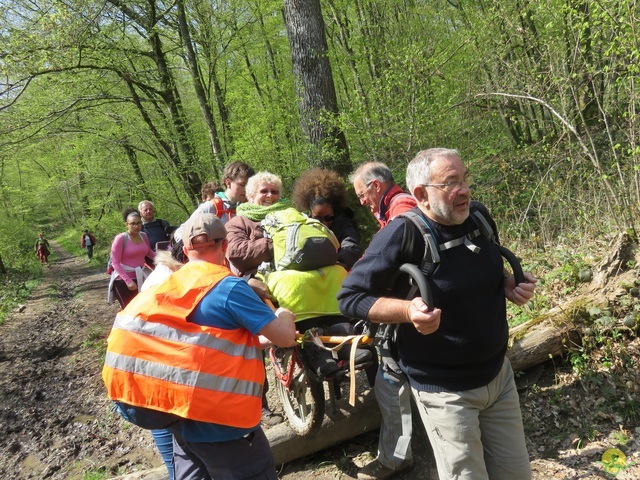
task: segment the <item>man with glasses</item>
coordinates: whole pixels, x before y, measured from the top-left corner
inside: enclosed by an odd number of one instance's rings
[[[435,456],[440,479],[481,480],[530,480],[531,473],[514,375],[506,355],[509,338],[505,299],[522,306],[533,297],[536,278],[525,272],[525,282],[516,285],[513,276],[505,272],[499,247],[484,235],[474,235],[477,227],[469,212],[478,210],[497,232],[495,225],[484,205],[471,201],[468,172],[456,150],[438,148],[419,152],[407,167],[407,185],[417,200],[418,208],[413,210],[428,227],[438,247],[439,259],[433,272],[426,278],[432,293],[434,306],[427,306],[419,296],[406,301],[411,287],[408,282],[388,282],[404,262],[420,266],[425,252],[425,241],[412,221],[393,221],[373,238],[362,259],[354,266],[338,294],[340,310],[345,316],[368,319],[373,322],[398,325],[397,342],[398,364],[408,380]],[[402,243],[411,232],[414,241],[412,250],[406,250]]]
[[[400,213],[410,210],[416,206],[415,199],[409,194],[403,191],[395,182],[391,171],[385,164],[377,162],[370,162],[360,165],[348,179],[353,185],[357,197],[361,205],[367,206],[378,221],[382,229],[393,217]]]
[[[379,329],[377,324],[373,324],[370,333],[376,335],[380,356],[379,366],[374,386],[374,392],[382,415],[377,458],[362,468],[358,473],[358,480],[381,480],[411,468],[413,463],[411,448],[412,426],[410,391],[405,377],[391,356],[389,349],[394,327],[388,324]],[[416,205],[415,198],[401,189],[394,180],[392,172],[385,164],[377,162],[369,162],[361,165],[349,178],[361,205],[368,205],[372,213],[378,221],[381,229],[397,215],[413,209]]]

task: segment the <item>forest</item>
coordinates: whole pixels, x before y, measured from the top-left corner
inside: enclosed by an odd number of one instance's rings
[[[286,194],[301,171],[318,166],[334,169],[345,177],[360,163],[373,160],[387,163],[402,186],[406,164],[421,149],[437,146],[458,148],[474,176],[474,196],[489,207],[500,226],[503,242],[512,247],[544,250],[626,231],[635,238],[640,184],[638,176],[639,131],[636,89],[639,50],[636,37],[638,10],[635,0],[524,0],[177,0],[168,2],[152,0],[0,0],[0,202],[0,271],[34,273],[33,243],[39,230],[51,238],[75,239],[87,227],[101,240],[102,262],[111,238],[122,229],[121,210],[147,198],[155,203],[157,214],[177,226],[198,204],[201,183],[219,179],[225,164],[238,159],[282,176]],[[351,195],[366,239],[376,230],[369,216]]]
[[[200,203],[200,187],[207,181],[220,181],[225,164],[238,160],[282,176],[286,198],[299,174],[315,166],[333,169],[345,179],[365,245],[378,227],[366,208],[360,206],[347,176],[365,161],[385,162],[403,188],[407,163],[421,150],[433,147],[457,148],[474,179],[472,196],[487,206],[499,227],[501,243],[518,254],[525,268],[538,276],[537,296],[523,309],[509,307],[510,324],[535,323],[547,312],[564,314],[571,296],[590,325],[582,330],[582,343],[559,345],[570,377],[563,388],[533,388],[528,399],[540,405],[525,411],[540,456],[565,443],[575,450],[604,435],[596,430],[593,414],[611,417],[612,432],[640,438],[637,366],[640,317],[639,258],[626,250],[637,247],[640,206],[640,94],[639,4],[631,0],[0,0],[0,324],[24,302],[45,272],[34,254],[34,243],[40,231],[72,256],[81,257],[80,234],[87,228],[98,238],[96,254],[88,265],[103,272],[112,238],[124,229],[121,212],[145,199],[154,201],[157,216],[179,226]],[[605,292],[618,303],[611,308],[593,302],[593,295]],[[604,274],[613,277],[624,271],[624,284],[605,288]],[[579,413],[565,415],[569,386]],[[104,345],[104,339],[93,332],[83,343]],[[560,367],[549,374],[559,383]],[[580,288],[594,279],[586,296]],[[68,273],[49,269],[61,278]]]

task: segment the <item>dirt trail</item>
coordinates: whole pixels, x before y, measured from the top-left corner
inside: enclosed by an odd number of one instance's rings
[[[34,292],[22,312],[14,312],[0,329],[0,478],[13,479],[43,478],[56,479],[82,478],[86,471],[114,472],[129,470],[134,466],[149,468],[162,464],[155,453],[149,434],[136,428],[126,428],[110,411],[100,376],[102,361],[100,343],[106,336],[118,307],[106,303],[107,276],[102,269],[89,264],[86,257],[74,257],[65,252],[54,242],[50,242],[54,253],[50,266],[45,268],[44,280]]]
[[[87,262],[86,256],[72,257],[51,241],[54,253],[51,266],[45,268],[44,280],[20,312],[14,312],[0,329],[0,479],[85,479],[88,471],[110,479],[121,474],[121,479],[165,480],[166,474],[149,433],[126,423],[112,412],[101,381],[103,343],[113,322],[118,306],[106,304],[107,276],[102,269]],[[596,480],[614,477],[604,472],[601,460],[603,452],[615,444],[614,437],[624,434],[628,442],[624,449],[628,458],[626,468],[617,473],[616,480],[637,480],[640,475],[640,426],[623,424],[619,418],[599,414],[598,392],[594,391],[588,395],[560,363],[548,365],[534,390],[523,391],[521,398],[533,471],[533,480],[568,479]],[[377,433],[371,432],[314,455],[280,467],[280,480],[325,480],[355,478],[357,469],[375,455]],[[424,435],[414,436],[413,446],[416,466],[411,472],[397,476],[398,480],[435,479],[430,470]],[[640,339],[634,338],[626,347],[632,355],[628,364],[637,371],[640,355]],[[593,428],[586,434],[574,425],[585,418],[592,419]],[[277,409],[277,400],[270,398],[270,404]]]

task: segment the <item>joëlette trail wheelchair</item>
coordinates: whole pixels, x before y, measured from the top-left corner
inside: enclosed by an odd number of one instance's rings
[[[377,369],[378,359],[373,340],[362,331],[366,322],[356,322],[348,332],[332,334],[335,330],[331,327],[342,325],[347,319],[340,317],[321,317],[297,324],[299,331],[306,332],[299,335],[297,346],[291,348],[271,347],[269,352],[276,379],[276,389],[290,427],[298,436],[310,436],[317,432],[322,424],[326,409],[325,394],[325,382],[328,389],[331,412],[336,413],[336,402],[341,399],[341,383],[348,378],[350,382],[350,394],[349,403],[355,407],[355,375],[357,371],[364,370],[370,385],[373,385]],[[312,348],[322,348],[340,352],[337,356],[338,370],[327,375],[320,375],[311,366]],[[417,266],[405,263],[399,270],[407,274],[419,289],[423,299],[427,305],[433,305],[427,282]],[[370,355],[362,354],[368,350]]]
[[[308,328],[309,321],[299,322],[298,329],[305,332],[298,335],[298,345],[290,348],[271,347],[269,353],[276,380],[276,390],[291,429],[299,436],[309,436],[318,431],[322,424],[326,408],[324,384],[327,384],[331,411],[336,412],[336,402],[341,399],[341,383],[349,377],[351,384],[351,393],[350,404],[355,405],[355,373],[364,369],[371,385],[377,369],[377,358],[372,339],[358,331],[358,326],[351,325],[346,318],[333,316],[310,319],[318,326]],[[327,352],[331,349],[337,352],[336,368],[325,375],[314,370],[312,356],[318,353],[319,348]],[[343,326],[349,325],[349,331],[332,334],[335,326]]]
[[[319,335],[319,330],[299,328],[306,333],[300,335],[298,345],[291,348],[270,347],[270,357],[276,377],[276,388],[290,427],[299,436],[311,436],[319,430],[322,424],[325,412],[325,395],[324,384],[327,383],[331,408],[335,414],[336,402],[341,396],[340,384],[346,377],[350,377],[350,404],[355,407],[355,373],[359,370],[365,370],[370,384],[373,384],[377,368],[377,355],[373,345],[373,339],[360,332],[357,323],[349,335]],[[319,342],[330,348],[352,346],[348,362],[343,354],[338,362],[338,370],[330,375],[318,375],[310,366],[309,354],[310,346]],[[432,295],[426,278],[418,267],[412,264],[403,264],[398,272],[407,274],[410,282],[419,292],[423,300],[431,309],[434,305]],[[517,257],[505,247],[499,246],[501,254],[509,264],[514,274],[516,285],[525,281],[523,270]],[[373,355],[363,362],[355,362],[356,353],[359,348],[370,349]]]

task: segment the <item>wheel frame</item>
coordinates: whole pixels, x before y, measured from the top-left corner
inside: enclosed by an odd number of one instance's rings
[[[269,350],[276,377],[276,390],[291,429],[299,436],[306,437],[316,433],[321,427],[325,411],[325,394],[322,379],[317,379],[311,375],[304,362],[304,356],[300,347],[289,348],[285,349],[279,348],[277,356],[273,347]]]

